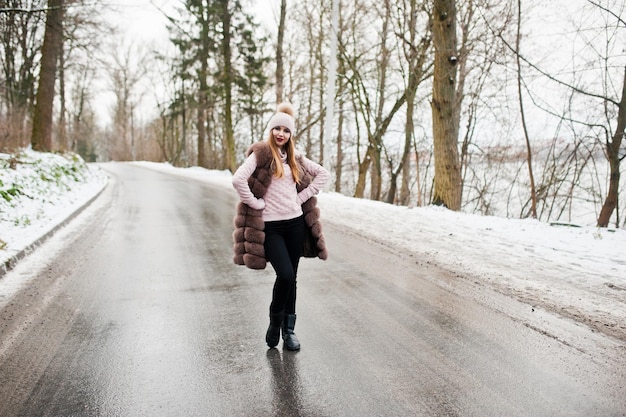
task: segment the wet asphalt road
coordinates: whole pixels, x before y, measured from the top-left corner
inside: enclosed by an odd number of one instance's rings
[[[273,279],[271,270],[251,271],[231,263],[231,238],[235,191],[133,165],[119,163],[102,165],[112,178],[108,187],[86,211],[0,280],[0,416],[621,416],[626,415],[626,372],[624,343],[591,332],[581,326],[530,308],[406,254],[399,254],[332,225],[332,218],[324,222],[330,253],[329,261],[302,260],[299,282],[297,331],[303,349],[298,353],[266,348],[264,338]]]

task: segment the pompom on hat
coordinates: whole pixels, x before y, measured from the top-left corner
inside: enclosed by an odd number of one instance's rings
[[[277,107],[277,111],[271,118],[268,124],[268,129],[272,130],[272,129],[276,127],[281,126],[285,127],[290,130],[291,134],[294,135],[295,133],[295,121],[294,116],[295,112],[292,106],[289,102],[281,102]]]

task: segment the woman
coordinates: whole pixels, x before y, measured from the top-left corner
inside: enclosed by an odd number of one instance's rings
[[[321,228],[315,195],[319,193],[330,177],[329,172],[320,165],[308,159],[296,151],[293,137],[295,130],[294,110],[289,103],[281,103],[268,123],[269,133],[268,139],[253,144],[248,151],[248,157],[233,175],[232,183],[241,200],[235,220],[235,263],[245,265],[254,269],[263,269],[269,260],[276,274],[270,309],[270,322],[266,335],[266,343],[271,349],[278,344],[281,332],[286,350],[300,350],[300,343],[294,332],[296,316],[296,280],[300,256],[315,256],[326,260],[327,254]],[[311,247],[306,245],[312,241]]]

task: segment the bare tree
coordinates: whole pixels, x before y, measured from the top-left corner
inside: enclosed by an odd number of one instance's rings
[[[626,97],[624,91],[626,80],[621,65],[619,74],[609,63],[613,60],[612,54],[614,49],[622,47],[614,41],[619,38],[616,33],[626,28],[625,20],[616,11],[624,12],[623,8],[612,9],[590,0],[590,10],[580,12],[605,19],[605,25],[598,27],[596,21],[590,24],[595,25],[590,32],[595,37],[604,32],[604,42],[602,48],[598,48],[595,40],[587,40],[584,54],[577,52],[586,58],[603,63],[598,72],[595,66],[584,66],[568,71],[572,74],[570,82],[554,74],[558,71],[542,68],[524,55],[517,54],[518,59],[529,68],[557,86],[565,89],[573,101],[584,102],[584,111],[575,111],[570,104],[560,115],[554,110],[538,104],[539,99],[535,99],[535,104],[547,113],[559,118],[568,120],[577,125],[596,131],[598,137],[594,139],[604,141],[605,155],[609,169],[607,194],[597,219],[597,226],[602,227],[608,226],[610,219],[618,205],[619,198],[620,164],[625,155],[620,150],[626,125]],[[586,83],[582,74],[590,69],[597,72],[593,75],[596,82]],[[517,50],[503,38],[503,42],[514,54]],[[585,30],[581,27],[575,32],[585,38]],[[537,191],[538,199],[541,195],[540,190],[545,189],[548,185],[539,186]],[[534,96],[541,96],[540,92]]]
[[[104,19],[102,9],[105,5],[84,0],[65,0],[66,12],[64,16],[64,38],[63,49],[60,59],[58,81],[59,89],[57,96],[59,101],[56,146],[60,149],[78,152],[86,159],[93,160],[97,143],[96,137],[99,130],[95,125],[93,110],[93,101],[96,95],[95,82],[100,75],[103,60],[101,56],[104,51],[105,38],[102,33],[117,35],[114,29]]]
[[[527,152],[527,162],[530,184],[531,205],[530,212],[531,217],[537,218],[537,199],[532,161],[532,149],[526,121],[526,115],[524,109],[524,104],[522,90],[522,74],[520,54],[521,32],[521,0],[517,0],[517,24],[516,43],[515,47],[516,51],[517,75],[517,83],[520,112]]]
[[[86,161],[93,162],[97,160],[97,146],[96,135],[99,130],[95,121],[95,115],[91,105],[93,87],[92,83],[95,76],[94,74],[95,70],[89,63],[77,66],[81,77],[74,80],[71,87],[71,99],[73,106],[69,123],[70,128],[68,134],[68,138],[70,139],[69,150],[80,154]]]
[[[387,87],[388,77],[391,70],[391,64],[390,60],[393,55],[388,43],[392,33],[390,29],[392,4],[387,0],[379,5],[380,9],[374,11],[379,15],[381,28],[378,32],[379,38],[372,49],[372,40],[366,36],[360,37],[358,33],[349,38],[347,43],[344,38],[340,40],[339,49],[348,70],[345,77],[349,83],[355,115],[364,126],[367,137],[366,149],[363,153],[364,157],[358,156],[358,173],[354,196],[358,198],[364,198],[368,173],[370,177],[370,199],[380,200],[382,195],[382,170],[381,161],[384,150],[383,138],[396,114],[403,106],[406,100],[405,91],[395,89],[390,93]],[[355,19],[353,27],[359,19],[357,13],[363,10],[355,7]]]
[[[347,70],[343,54],[338,54],[337,59],[338,72],[337,93],[336,95],[338,103],[338,117],[336,143],[335,166],[334,165],[335,178],[334,191],[338,193],[342,192],[344,156],[344,123],[347,124],[346,105],[349,100],[348,95],[346,79],[345,75]],[[341,14],[341,2],[339,8],[338,30],[336,35],[338,39],[337,44],[342,43],[339,39],[345,32],[343,28],[346,23],[343,12]]]
[[[398,9],[399,15],[396,26],[400,29],[395,34],[401,44],[397,47],[402,50],[407,69],[406,94],[406,113],[404,139],[404,143],[401,156],[399,158],[400,162],[394,168],[394,162],[388,152],[385,153],[390,172],[390,186],[387,195],[387,203],[395,202],[397,191],[397,177],[402,174],[401,189],[398,202],[403,205],[409,205],[410,195],[409,183],[412,176],[410,168],[411,151],[414,147],[413,142],[415,128],[414,123],[414,113],[416,105],[416,96],[418,88],[430,75],[432,62],[429,56],[431,49],[432,40],[427,26],[419,31],[419,12],[423,11],[426,16],[426,9],[416,0],[409,0],[408,5],[404,3],[403,7]],[[423,21],[425,27],[429,24],[428,15]],[[426,33],[418,39],[417,33]]]
[[[626,153],[621,149],[626,127],[626,70],[625,68],[622,84],[622,90],[620,102],[616,103],[618,108],[616,128],[613,134],[606,139],[606,156],[609,162],[609,166],[610,170],[608,191],[598,218],[597,225],[600,227],[607,227],[613,213],[618,205],[620,178],[620,165],[622,160],[626,157]],[[615,221],[619,226],[619,218]]]
[[[287,63],[284,84],[283,99],[294,102],[299,110],[297,116],[297,132],[296,139],[300,148],[308,155],[312,157],[316,154],[322,155],[323,146],[324,102],[324,85],[326,78],[328,64],[327,47],[329,28],[327,3],[323,0],[302,3],[296,8],[289,11],[291,24],[286,26],[287,46],[284,50],[283,61]]]
[[[198,149],[193,140],[187,133],[193,129],[193,120],[187,116],[191,113],[190,100],[186,92],[192,82],[183,71],[184,65],[184,58],[178,49],[171,55],[157,54],[154,61],[157,68],[155,75],[155,85],[163,85],[165,90],[154,96],[159,113],[159,117],[150,124],[149,129],[160,150],[160,159],[168,162],[175,166],[181,166],[186,167],[198,160],[195,153]]]
[[[41,26],[45,24],[45,0],[28,2],[21,0],[11,1],[11,7],[3,8],[0,12],[0,62],[2,69],[2,74],[0,78],[0,149],[6,151],[27,145],[30,141],[32,131],[28,127],[28,115],[35,99],[35,94],[37,58],[41,48],[42,39],[39,34]]]
[[[109,156],[115,160],[135,160],[137,156],[136,125],[136,110],[141,98],[145,93],[140,84],[147,71],[145,65],[148,61],[146,53],[137,46],[132,44],[125,47],[113,46],[116,52],[113,58],[115,62],[109,71],[112,90],[116,98],[113,108],[113,130],[110,140]]]
[[[489,177],[497,178],[498,173],[483,175],[478,166],[471,166],[472,162],[482,165],[484,143],[476,144],[475,139],[484,135],[479,126],[483,122],[484,116],[495,113],[495,109],[508,106],[506,99],[501,97],[501,91],[506,90],[506,79],[500,79],[502,72],[496,70],[508,51],[501,45],[500,36],[514,29],[512,3],[495,0],[464,0],[457,3],[457,28],[459,35],[457,74],[457,104],[460,117],[460,155],[463,187],[462,198],[462,208],[476,207],[480,209],[491,210],[491,201],[483,201],[482,198],[492,199],[494,191],[485,187],[495,187],[497,182]],[[478,158],[472,158],[472,150],[479,153]],[[466,205],[465,190],[470,193]]]

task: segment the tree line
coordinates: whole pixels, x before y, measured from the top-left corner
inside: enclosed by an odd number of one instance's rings
[[[232,171],[243,158],[246,147],[265,136],[265,123],[278,101],[289,100],[297,107],[297,142],[303,152],[322,161],[334,174],[333,192],[408,206],[438,205],[474,213],[567,222],[593,217],[597,226],[624,225],[622,162],[626,153],[623,137],[626,123],[625,5],[619,0],[576,0],[549,10],[535,0],[311,0],[303,2],[276,1],[276,20],[269,29],[256,19],[251,2],[240,0],[178,0],[165,14],[170,42],[166,48],[122,42],[107,44],[102,35],[112,30],[101,12],[110,5],[79,0],[0,0],[1,61],[0,98],[0,149],[7,152],[29,145],[40,151],[76,151],[88,160],[150,160]],[[113,98],[106,127],[97,124],[96,84],[103,82]],[[143,101],[153,102],[156,110],[147,117],[139,111]]]

